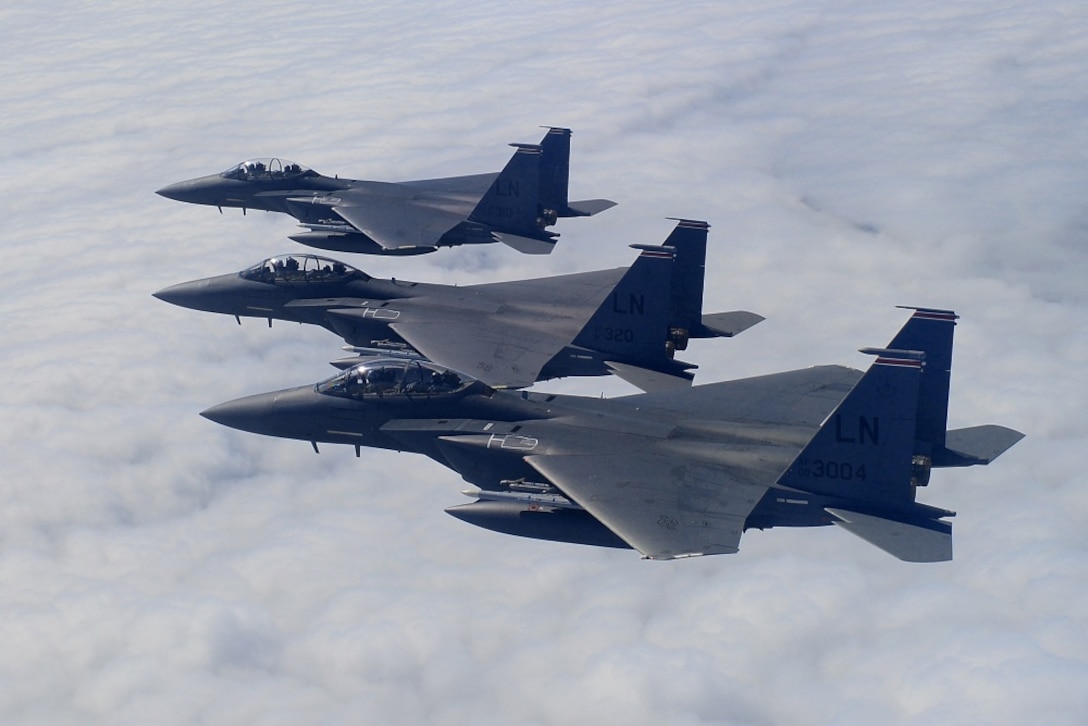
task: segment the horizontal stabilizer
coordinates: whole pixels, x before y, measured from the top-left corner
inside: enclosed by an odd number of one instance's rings
[[[616,206],[616,202],[605,199],[592,199],[590,200],[579,200],[568,203],[568,209],[572,216],[591,216]]]
[[[939,562],[952,560],[952,543],[951,524],[938,520],[927,520],[923,523],[909,523],[841,509],[826,508],[827,512],[836,518],[835,524],[903,561],[912,562]]]
[[[946,433],[945,450],[934,452],[933,465],[939,467],[947,467],[981,465],[989,464],[1024,437],[1022,433],[1009,428],[997,425],[983,425],[961,429],[950,430]]]
[[[608,360],[605,364],[615,375],[646,392],[659,392],[690,388],[693,381],[694,375],[685,371],[675,375]]]
[[[499,241],[524,254],[546,255],[551,253],[556,243],[556,239],[542,239],[526,237],[505,232],[492,231],[494,238]]]
[[[701,318],[702,325],[708,337],[732,337],[763,321],[764,317],[748,311],[733,311],[709,314],[703,314]]]

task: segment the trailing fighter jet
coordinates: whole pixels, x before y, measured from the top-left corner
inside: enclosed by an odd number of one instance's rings
[[[158,190],[157,194],[179,201],[216,206],[282,212],[292,216],[311,231],[290,236],[297,242],[320,249],[383,255],[416,255],[456,245],[501,242],[527,254],[549,254],[559,235],[545,230],[561,217],[590,216],[616,205],[608,200],[568,201],[570,129],[550,128],[539,145],[513,144],[517,150],[502,172],[395,183],[326,177],[309,168],[281,159],[255,159],[243,162],[226,171],[177,183]]]
[[[243,398],[209,408],[201,415],[223,425],[260,434],[310,441],[316,451],[320,442],[389,449],[422,453],[456,472],[479,489],[468,493],[477,501],[445,510],[459,519],[495,531],[539,539],[635,549],[648,559],[664,559],[737,552],[743,531],[752,528],[836,525],[905,561],[932,562],[952,559],[951,511],[916,502],[916,491],[929,483],[932,468],[987,465],[1024,436],[997,424],[946,431],[954,315],[950,310],[917,309],[886,349],[861,349],[877,358],[865,373],[838,365],[817,367],[673,391],[604,399],[495,390],[468,376],[422,361],[374,360],[317,384]]]
[[[674,351],[685,349],[690,338],[731,337],[764,319],[746,311],[702,315],[707,223],[681,219],[662,246],[632,245],[642,251],[631,267],[526,280],[459,287],[374,278],[339,261],[311,255],[273,257],[244,271],[170,286],[153,295],[182,307],[234,315],[283,320],[320,325],[370,354],[385,347],[410,348],[422,356],[473,375],[494,387],[524,387],[554,377],[607,375],[612,372],[644,390],[691,385],[695,365],[674,360]]]

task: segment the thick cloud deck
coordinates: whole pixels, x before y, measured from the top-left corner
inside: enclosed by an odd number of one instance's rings
[[[1088,709],[1086,494],[1081,457],[1088,443],[1087,333],[1085,12],[1054,1],[1011,8],[988,2],[912,4],[908,9],[835,1],[813,5],[753,3],[613,4],[327,6],[291,4],[28,6],[5,13],[4,258],[0,512],[1,721],[28,723],[545,723],[1024,722],[1079,723]],[[669,563],[642,562],[627,553],[502,538],[446,517],[463,483],[425,459],[284,442],[228,432],[196,415],[215,402],[322,378],[340,343],[323,331],[201,315],[162,304],[150,294],[172,283],[224,272],[296,247],[289,217],[175,204],[153,190],[248,157],[280,156],[353,178],[408,179],[494,171],[509,157],[508,142],[534,142],[549,123],[575,129],[571,198],[604,195],[620,203],[605,215],[556,226],[563,240],[549,258],[529,258],[500,246],[442,251],[423,259],[349,260],[375,275],[471,284],[626,265],[630,243],[656,244],[679,216],[711,222],[706,309],[754,309],[768,320],[733,341],[691,345],[703,382],[826,363],[864,366],[855,349],[880,344],[902,318],[894,304],[953,308],[960,314],[949,426],[1003,422],[1029,436],[990,468],[934,477],[922,499],[957,511],[955,563],[906,566],[836,530],[746,534],[744,556]],[[630,393],[622,382],[558,382],[553,390]]]

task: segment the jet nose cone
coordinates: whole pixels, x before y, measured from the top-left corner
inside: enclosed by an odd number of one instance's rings
[[[156,194],[173,200],[190,203],[212,205],[229,204],[227,189],[233,188],[237,183],[226,180],[220,175],[214,174],[178,182],[164,187],[156,191]]]
[[[315,393],[312,386],[303,386],[297,388],[249,396],[217,405],[201,412],[201,416],[225,426],[253,433],[277,437],[307,440],[324,439],[319,435],[325,430],[322,417],[323,411],[320,394]]]
[[[172,304],[191,309],[203,310],[207,308],[207,298],[209,283],[208,279],[199,281],[187,282],[169,286],[152,294],[156,298]]]
[[[201,416],[222,425],[241,430],[256,433],[267,433],[269,418],[275,398],[273,394],[259,394],[219,404],[200,412]]]
[[[190,180],[169,185],[157,190],[155,193],[166,198],[183,202],[190,201],[193,195],[194,185]]]

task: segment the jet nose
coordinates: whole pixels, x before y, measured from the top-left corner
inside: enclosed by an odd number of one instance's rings
[[[216,405],[200,413],[204,417],[219,424],[244,431],[263,435],[312,441],[316,439],[326,440],[319,435],[324,431],[322,416],[324,412],[320,394],[315,393],[312,385],[274,392],[258,394]]]
[[[276,394],[259,394],[234,400],[219,404],[200,412],[201,416],[219,424],[233,428],[254,433],[269,433],[270,415],[275,402]]]
[[[179,182],[163,187],[155,192],[159,195],[177,201],[197,204],[216,205],[226,204],[230,207],[228,190],[234,188],[240,182],[232,182],[225,179],[219,174],[213,174]]]
[[[207,301],[209,282],[207,279],[177,284],[164,288],[152,294],[156,298],[175,305],[191,309],[203,310],[207,309]]]
[[[193,181],[184,181],[169,185],[157,190],[155,193],[166,198],[178,201],[186,202],[193,201],[195,186]]]

